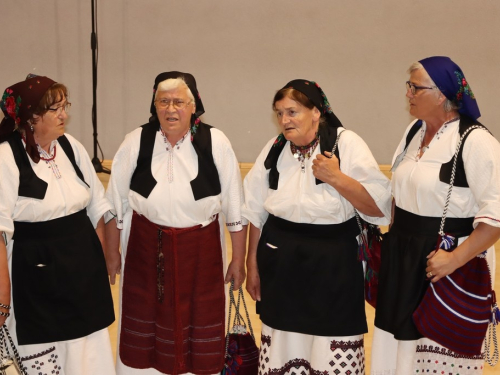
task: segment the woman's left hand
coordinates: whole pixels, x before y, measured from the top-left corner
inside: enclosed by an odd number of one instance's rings
[[[232,260],[228,267],[225,279],[225,283],[230,283],[234,279],[234,290],[238,290],[245,280],[246,274],[244,263],[245,262],[237,261]]]
[[[453,273],[456,269],[460,267],[459,261],[453,252],[448,252],[441,249],[437,251],[436,250],[432,251],[427,257],[426,277],[432,282],[434,283],[444,277]]]
[[[331,154],[331,152],[325,151],[324,154],[326,155],[317,154],[316,159],[312,160],[313,165],[312,167],[313,175],[318,179],[326,183],[330,183],[340,171],[338,158],[334,155]]]

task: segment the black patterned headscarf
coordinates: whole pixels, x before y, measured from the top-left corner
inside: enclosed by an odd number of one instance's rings
[[[0,101],[0,106],[5,116],[0,125],[0,142],[4,141],[15,131],[23,130],[25,136],[26,146],[26,150],[28,154],[34,162],[38,163],[40,158],[36,143],[28,121],[32,118],[33,114],[47,90],[56,82],[45,76],[38,76],[28,75],[26,80],[15,84],[6,88]]]
[[[342,127],[342,125],[340,121],[333,112],[326,96],[320,86],[315,82],[302,79],[297,79],[291,81],[285,85],[282,89],[291,88],[301,92],[308,97],[308,98],[321,113],[326,120],[328,126],[333,128]]]
[[[185,73],[176,71],[169,72],[165,72],[158,75],[155,80],[153,91],[153,95],[150,109],[151,115],[150,121],[153,121],[157,119],[156,108],[154,104],[156,92],[159,84],[164,81],[168,79],[175,79],[180,78],[184,80],[193,95],[195,99],[196,111],[191,118],[191,125],[193,125],[198,118],[205,112],[203,104],[199,93],[197,88],[196,83],[194,76],[189,73]]]

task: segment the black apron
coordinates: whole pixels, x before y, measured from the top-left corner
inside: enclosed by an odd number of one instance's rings
[[[413,313],[420,303],[430,283],[426,276],[427,255],[437,247],[438,233],[442,217],[427,217],[414,214],[395,206],[394,222],[389,231],[384,237],[381,253],[381,266],[379,276],[379,284],[375,322],[375,326],[385,331],[392,333],[397,340],[416,340],[423,337],[414,325],[412,317]],[[444,231],[456,238],[455,247],[459,237],[469,236],[473,229],[473,217],[469,218],[446,218]]]
[[[362,262],[357,259],[358,245],[356,237],[360,233],[355,217],[341,224],[321,225],[295,223],[270,215],[263,228],[257,251],[257,259],[261,284],[261,302],[256,303],[262,322],[275,329],[319,336],[350,336],[362,334],[367,332],[364,297],[364,278]]]

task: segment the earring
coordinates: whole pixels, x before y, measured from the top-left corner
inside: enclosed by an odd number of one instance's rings
[[[32,124],[30,124],[30,128],[31,132],[34,132],[34,128]]]

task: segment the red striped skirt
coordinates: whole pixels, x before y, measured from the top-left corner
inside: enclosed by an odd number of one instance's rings
[[[125,365],[138,369],[153,368],[163,373],[172,374],[180,374],[188,372],[200,374],[212,374],[221,371],[224,361],[224,343],[225,301],[222,254],[219,223],[217,219],[206,227],[175,228],[165,227],[152,223],[144,217],[134,212],[125,263],[122,296],[122,309],[120,343],[120,358]]]

